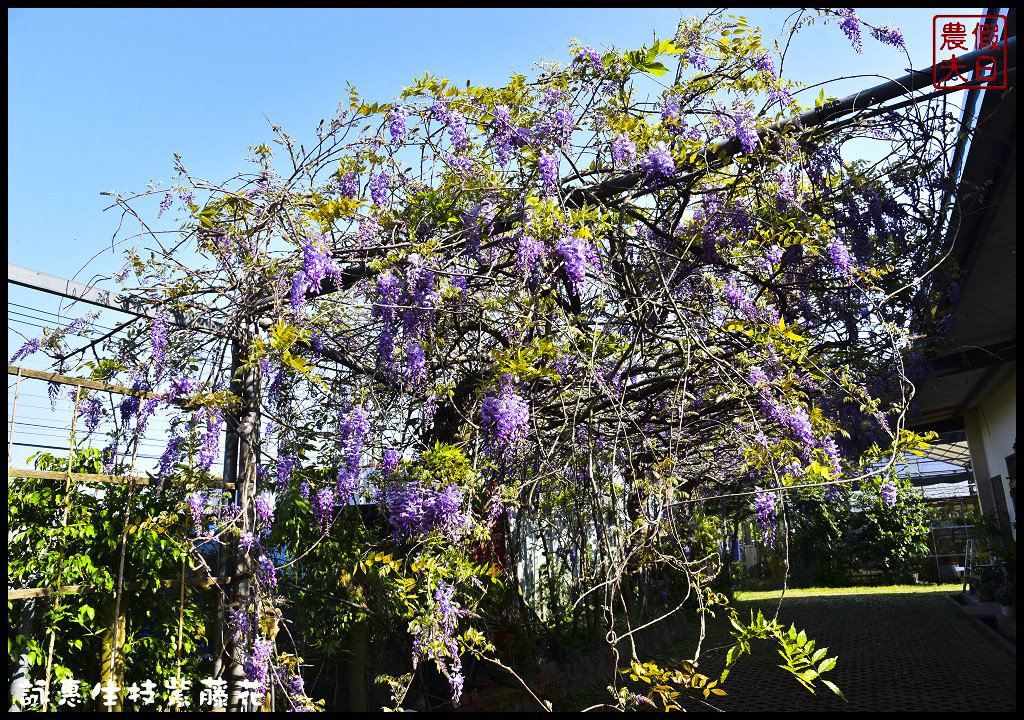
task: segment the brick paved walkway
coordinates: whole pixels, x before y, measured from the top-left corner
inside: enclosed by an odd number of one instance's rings
[[[815,696],[802,689],[789,673],[777,667],[781,660],[772,643],[756,640],[751,655],[742,657],[724,685],[730,695],[715,699],[714,706],[725,711],[1014,711],[1016,706],[1015,656],[958,612],[940,591],[935,593],[831,596],[786,599],[778,619],[787,626],[792,622],[839,659],[836,669],[825,675],[844,691],[846,703],[822,685]],[[724,650],[713,649],[727,642],[727,631],[721,625],[709,626],[699,670],[716,679],[724,663]],[[750,605],[763,608],[767,617],[776,604],[761,601]],[[683,706],[692,711],[710,709],[690,700]],[[692,652],[692,641],[676,646],[679,653]],[[657,653],[672,658],[674,652]]]

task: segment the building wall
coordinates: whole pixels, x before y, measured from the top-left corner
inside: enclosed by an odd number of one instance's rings
[[[965,412],[964,419],[973,468],[982,510],[987,512],[996,508],[1000,500],[995,493],[991,479],[998,475],[1001,480],[1002,492],[1010,522],[1015,523],[1015,509],[1010,495],[1007,473],[1006,457],[1014,453],[1014,446],[1016,439],[1016,369],[1014,363],[1003,379],[996,384],[992,390],[983,396],[975,407]]]

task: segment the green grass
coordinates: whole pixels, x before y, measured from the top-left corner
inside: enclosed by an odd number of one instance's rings
[[[841,588],[809,588],[789,589],[785,592],[787,598],[840,596],[857,595],[934,593],[939,592],[949,593],[958,591],[963,587],[961,582],[941,584],[896,585],[882,586],[864,586]],[[736,591],[735,596],[736,600],[741,602],[779,599],[781,590],[771,590],[769,591]]]

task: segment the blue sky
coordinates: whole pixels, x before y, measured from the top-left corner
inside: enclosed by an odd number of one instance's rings
[[[247,148],[270,140],[269,119],[300,141],[310,141],[319,120],[333,115],[350,81],[367,100],[391,101],[423,71],[473,85],[501,84],[513,71],[533,75],[536,60],[567,61],[570,38],[598,48],[633,49],[673,34],[680,17],[704,12],[673,9],[534,9],[520,10],[8,10],[8,262],[85,282],[121,268],[121,254],[109,249],[120,216],[103,210],[109,203],[100,191],[141,191],[151,182],[169,184],[176,152],[192,173],[212,181],[227,179],[244,168]],[[864,54],[858,55],[835,23],[824,26],[819,22],[792,41],[783,76],[810,84],[845,76],[856,76],[829,86],[826,93],[839,97],[904,74],[909,62],[904,54],[864,35]],[[54,298],[9,286],[8,356],[23,342],[20,335],[39,336],[42,326],[85,312],[75,308],[65,315]],[[872,24],[895,24],[904,31],[914,68],[931,66],[931,10],[860,10],[859,17]],[[762,28],[766,46],[780,34],[790,10],[733,11]],[[38,395],[33,401],[44,416],[49,404]],[[977,9],[943,11],[976,14]],[[108,312],[101,324],[114,323]]]
[[[390,100],[424,70],[463,83],[498,84],[515,71],[530,74],[535,60],[566,60],[569,40],[574,37],[589,45],[634,49],[657,35],[670,36],[684,12],[676,9],[528,10],[8,10],[8,201],[9,261],[69,278],[109,242],[119,220],[99,194],[103,190],[132,191],[172,176],[172,152],[181,154],[188,169],[209,180],[225,179],[243,168],[246,149],[269,139],[268,118],[299,139],[310,139],[319,119],[333,115],[349,80],[369,99]],[[811,28],[793,40],[784,75],[809,83],[850,75],[900,76],[908,63],[903,54],[864,35],[864,53],[858,56],[835,24]],[[916,68],[930,65],[931,10],[862,10],[859,15],[867,22],[897,24],[905,32]],[[777,36],[790,12],[783,10],[736,11],[762,27],[766,42]],[[875,84],[877,77],[863,77],[840,83],[828,92],[838,96]],[[109,252],[94,266],[108,273],[118,259]]]

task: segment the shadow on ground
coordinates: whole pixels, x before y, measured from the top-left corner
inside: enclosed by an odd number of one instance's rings
[[[889,593],[786,597],[778,618],[787,627],[792,623],[815,640],[818,647],[828,647],[828,656],[838,656],[837,668],[825,675],[845,693],[846,703],[822,684],[814,695],[803,689],[789,673],[777,666],[782,662],[775,645],[766,641],[754,641],[751,655],[742,657],[723,686],[729,695],[705,702],[700,698],[687,698],[681,703],[686,710],[829,712],[1014,711],[1016,706],[1016,657],[965,617],[946,599],[947,590],[911,594]],[[731,639],[727,620],[709,618],[698,670],[716,680],[720,674]],[[695,627],[690,637],[646,659],[670,666],[691,658],[697,639]],[[609,701],[605,682],[573,697],[571,706],[578,708]],[[775,612],[777,599],[735,603],[742,618],[760,609],[769,617]]]

